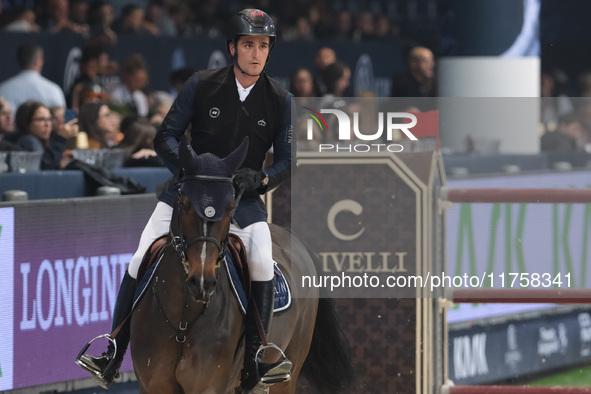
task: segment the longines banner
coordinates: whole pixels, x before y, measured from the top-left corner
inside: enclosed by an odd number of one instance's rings
[[[111,315],[120,282],[130,258],[136,247],[142,230],[156,203],[154,194],[137,196],[119,197],[115,204],[111,198],[89,198],[73,200],[52,200],[0,205],[0,295],[5,302],[0,319],[0,391],[89,377],[73,360],[87,341],[100,334],[110,332]],[[128,356],[122,370],[132,370]]]

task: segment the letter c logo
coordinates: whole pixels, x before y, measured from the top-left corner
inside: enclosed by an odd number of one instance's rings
[[[351,241],[359,237],[363,233],[365,229],[364,227],[356,233],[351,235],[347,235],[342,233],[336,228],[335,221],[337,215],[341,212],[345,211],[350,212],[357,216],[363,212],[363,207],[356,201],[349,199],[339,201],[332,206],[329,211],[327,217],[327,221],[328,227],[330,231],[337,239],[345,241]]]

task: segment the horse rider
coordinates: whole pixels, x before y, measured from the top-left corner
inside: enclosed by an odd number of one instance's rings
[[[221,157],[228,156],[248,135],[249,146],[245,161],[235,176],[234,183],[242,187],[244,192],[234,216],[230,231],[238,235],[245,245],[252,282],[252,298],[258,310],[264,331],[268,332],[274,306],[274,265],[272,257],[272,244],[265,206],[259,196],[291,177],[291,119],[292,95],[266,74],[265,68],[276,42],[276,30],[273,22],[266,12],[255,9],[245,9],[234,15],[228,25],[226,48],[232,58],[232,64],[218,69],[198,71],[185,84],[162,123],[154,140],[156,150],[176,179],[180,178],[182,170],[178,155],[179,142],[190,125],[191,145],[197,154],[209,152]],[[139,266],[146,251],[154,240],[169,231],[174,202],[178,195],[178,184],[171,183],[158,197],[159,201],[141,236],[138,249],[131,260],[120,287],[113,315],[113,328],[117,327],[131,311]],[[290,374],[291,362],[287,360],[268,364],[260,362],[263,352],[256,353],[262,342],[254,309],[251,305],[247,310],[245,333],[246,342],[244,364],[241,376],[241,387],[245,392],[264,387],[262,380]],[[117,343],[117,355],[111,342],[103,356],[94,357],[85,354],[78,360],[82,367],[104,379],[107,386],[112,383],[121,364],[130,336],[130,326],[129,319],[114,339]],[[266,154],[272,147],[274,156],[272,165],[262,170]]]

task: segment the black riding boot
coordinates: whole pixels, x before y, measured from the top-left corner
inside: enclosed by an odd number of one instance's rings
[[[284,381],[290,379],[291,366],[291,362],[286,359],[275,363],[267,364],[262,364],[263,351],[258,352],[262,344],[262,340],[257,325],[255,312],[255,308],[249,307],[247,313],[245,331],[245,348],[244,369],[242,370],[241,387],[245,392],[266,392],[266,387],[272,384]],[[268,331],[274,308],[274,280],[268,281],[253,281],[251,284],[252,292],[252,296],[250,301],[255,303],[259,313],[261,322],[266,335]]]
[[[113,343],[109,341],[107,352],[103,353],[100,357],[94,357],[87,354],[82,355],[77,361],[80,366],[92,373],[94,378],[103,388],[108,389],[118,375],[119,369],[122,363],[130,338],[130,319],[128,319],[113,339],[117,345],[116,353]],[[137,285],[137,281],[126,271],[119,290],[113,314],[112,328],[112,332],[116,329],[132,310],[134,295]]]

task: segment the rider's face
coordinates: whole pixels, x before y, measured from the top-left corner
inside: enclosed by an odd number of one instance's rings
[[[251,75],[259,75],[264,69],[269,52],[270,47],[269,43],[270,41],[269,37],[263,36],[241,36],[238,40],[236,47],[231,46],[230,49],[232,55],[237,54],[237,61],[240,68],[247,73]]]

